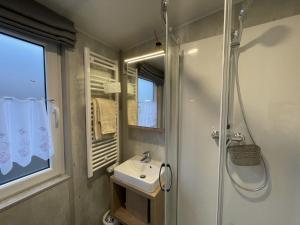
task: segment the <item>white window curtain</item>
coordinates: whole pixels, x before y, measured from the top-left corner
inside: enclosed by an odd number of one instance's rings
[[[14,162],[24,167],[30,164],[33,155],[44,160],[49,159],[53,154],[53,147],[48,113],[47,115],[45,100],[27,99],[25,100],[0,98],[0,170],[3,175],[9,173],[13,166]]]
[[[138,103],[138,125],[144,127],[157,127],[157,102],[155,101],[143,101]]]

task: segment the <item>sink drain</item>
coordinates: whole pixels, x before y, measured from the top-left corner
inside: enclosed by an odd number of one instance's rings
[[[142,179],[145,179],[146,177],[146,175],[140,175],[141,180]]]

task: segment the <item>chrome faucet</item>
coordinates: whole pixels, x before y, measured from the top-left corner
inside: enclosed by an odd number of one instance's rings
[[[147,151],[143,153],[143,159],[142,157],[141,162],[148,163],[151,161],[151,155],[149,151]]]

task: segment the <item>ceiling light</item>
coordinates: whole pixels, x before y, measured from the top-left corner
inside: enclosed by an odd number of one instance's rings
[[[161,51],[158,51],[151,53],[143,55],[136,57],[131,58],[124,60],[124,62],[129,64],[131,63],[135,63],[137,62],[146,60],[159,57],[164,56],[165,54],[164,50],[159,50]]]

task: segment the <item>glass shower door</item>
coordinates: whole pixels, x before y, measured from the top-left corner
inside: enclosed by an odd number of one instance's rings
[[[201,225],[215,225],[218,208],[219,167],[219,140],[218,133],[220,125],[220,110],[222,89],[223,43],[223,30],[224,18],[223,13],[224,3],[219,1],[205,12],[203,8],[203,1],[194,1],[189,4],[174,0],[169,2],[167,24],[168,29],[167,50],[167,60],[166,95],[167,99],[166,112],[166,139],[167,143],[166,162],[172,169],[172,187],[170,192],[166,192],[166,225],[176,225],[194,224]],[[187,15],[194,17],[188,19]],[[170,173],[167,178],[171,179]]]

